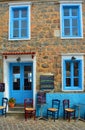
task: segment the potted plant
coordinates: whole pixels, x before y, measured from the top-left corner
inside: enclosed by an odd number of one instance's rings
[[[15,98],[11,97],[8,102],[9,105],[12,109],[14,107],[16,102]]]

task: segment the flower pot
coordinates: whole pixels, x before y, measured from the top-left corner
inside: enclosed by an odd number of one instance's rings
[[[10,103],[9,101],[9,107],[12,108],[16,105],[14,103]]]

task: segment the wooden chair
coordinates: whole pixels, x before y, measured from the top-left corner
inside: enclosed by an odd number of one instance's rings
[[[63,117],[64,119],[68,119],[68,121],[70,121],[70,117],[73,116],[75,120],[75,109],[71,108],[70,107],[70,101],[68,99],[64,99],[63,102]]]
[[[6,113],[8,103],[8,99],[6,98],[2,98],[2,106],[0,106],[0,110],[2,111],[2,115],[5,115],[5,118],[7,114]]]
[[[55,122],[55,120],[57,115],[57,120],[59,117],[59,112],[60,104],[60,100],[56,99],[53,99],[52,102],[52,108],[48,108],[47,111],[47,119],[49,114],[50,115],[51,115]]]
[[[33,99],[29,98],[25,98],[27,99],[24,99],[24,105],[25,115],[25,119],[26,121],[29,116],[31,119],[32,115],[34,117],[34,121],[36,116],[36,111],[34,107],[33,109]]]

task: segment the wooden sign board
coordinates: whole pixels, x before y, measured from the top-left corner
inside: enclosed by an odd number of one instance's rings
[[[37,104],[45,104],[46,102],[46,93],[42,92],[38,92],[37,95]]]
[[[54,75],[41,75],[40,78],[40,89],[54,89]]]

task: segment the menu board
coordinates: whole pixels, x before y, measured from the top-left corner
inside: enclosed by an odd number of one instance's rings
[[[40,78],[40,89],[54,89],[54,75],[41,75]]]
[[[37,104],[45,104],[46,102],[46,93],[44,92],[38,92],[37,95]]]
[[[0,83],[0,92],[4,92],[5,90],[5,84],[4,83]]]

